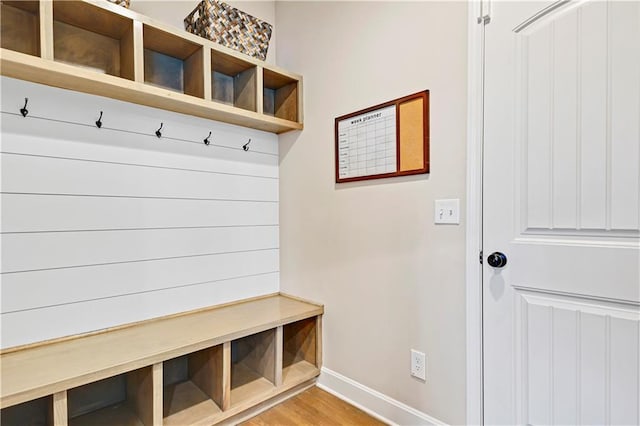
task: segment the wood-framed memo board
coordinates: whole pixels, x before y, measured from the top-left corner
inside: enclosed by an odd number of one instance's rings
[[[429,90],[417,93],[335,118],[335,161],[336,183],[429,173]]]

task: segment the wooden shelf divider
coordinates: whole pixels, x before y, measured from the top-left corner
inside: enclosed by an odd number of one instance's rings
[[[53,394],[53,408],[52,406],[53,414],[53,425],[55,426],[68,424],[68,403],[67,392],[68,391],[64,390]]]
[[[322,306],[277,294],[138,323],[99,333],[5,350],[0,355],[0,372],[3,382],[0,388],[0,420],[3,425],[46,425],[65,426],[100,425],[153,426],[157,425],[214,424],[237,415],[298,386],[313,382],[319,374],[320,362],[318,347]]]
[[[302,77],[269,65],[198,36],[170,27],[139,14],[105,1],[74,0],[4,1],[0,2],[0,72],[6,76],[116,99],[276,133],[302,129],[301,98]]]

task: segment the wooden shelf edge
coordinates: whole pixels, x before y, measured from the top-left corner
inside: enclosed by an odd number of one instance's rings
[[[29,344],[7,348],[0,350],[0,357],[11,353],[28,349],[33,349],[42,346],[50,345],[108,333],[143,325],[162,320],[186,316],[217,309],[269,298],[281,295],[280,293],[271,293],[263,295],[249,298],[193,310],[174,314],[158,318],[154,318],[121,325],[96,331],[47,340]],[[293,298],[291,296],[286,297]]]
[[[234,395],[238,391],[235,389],[231,389],[231,404],[228,411],[238,410],[241,411],[245,408],[263,400],[266,395],[271,395],[278,389],[275,385],[265,378],[260,378],[250,383],[244,385],[242,392],[251,395],[248,397],[244,397],[239,399],[236,397],[234,402]]]
[[[47,85],[115,99],[190,115],[279,134],[293,130],[303,130],[302,123],[290,121],[214,102],[146,84],[92,71],[75,66],[36,57],[2,48],[0,52],[0,74],[5,76]]]
[[[306,361],[300,361],[298,362],[283,368],[283,386],[292,386],[319,376],[321,370],[314,365]]]
[[[157,321],[186,316],[208,311],[260,300],[279,296],[316,306],[320,309],[317,314],[307,316],[306,318],[317,315],[322,315],[324,312],[324,305],[319,303],[285,293],[281,292],[277,292],[221,304],[165,316],[121,325],[96,331],[74,335],[23,345],[2,349],[0,351],[0,357],[15,352],[68,341],[109,333],[128,328],[139,326]]]
[[[323,312],[321,313],[324,313],[324,304],[320,303],[304,298],[303,298],[283,292],[280,292],[277,294],[283,297],[297,301],[322,308]]]

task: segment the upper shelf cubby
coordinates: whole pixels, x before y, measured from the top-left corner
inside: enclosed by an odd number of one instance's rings
[[[143,25],[144,53],[144,79],[145,83],[153,84],[193,96],[203,98],[204,94],[203,53],[203,46],[197,44],[148,25]]]
[[[39,1],[1,1],[0,6],[0,41],[2,49],[8,49],[30,55],[36,56],[40,56],[40,34]]]
[[[275,116],[282,119],[293,121],[298,121],[299,87],[299,80],[291,76],[276,72],[265,68],[263,76],[264,85],[264,113]]]
[[[53,25],[54,59],[58,61],[134,81],[134,62],[133,21],[123,16],[111,13],[101,8],[88,3],[71,1],[58,1],[53,3]]]
[[[212,49],[211,56],[212,84],[212,100],[252,111],[256,111],[257,74],[257,66],[251,63]]]
[[[195,35],[168,26],[104,0],[42,0],[38,1],[0,1],[0,73],[6,76],[116,99],[276,133],[302,129],[301,92],[302,77],[285,71]]]

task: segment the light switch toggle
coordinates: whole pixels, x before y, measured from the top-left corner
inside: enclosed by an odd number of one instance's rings
[[[460,199],[442,199],[440,200],[435,200],[435,215],[434,222],[437,224],[460,224]]]

